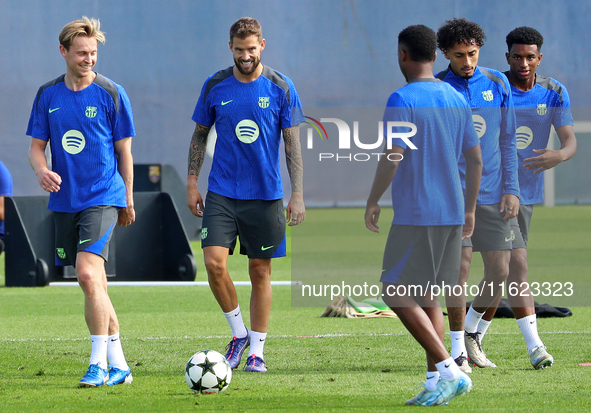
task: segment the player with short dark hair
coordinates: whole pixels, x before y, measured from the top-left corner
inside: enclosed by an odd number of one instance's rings
[[[389,97],[384,116],[384,125],[387,130],[389,122],[408,122],[416,127],[416,134],[410,138],[415,149],[403,141],[387,142],[384,156],[380,159],[365,211],[365,222],[368,229],[377,233],[380,210],[378,201],[391,183],[392,189],[392,204],[395,213],[385,248],[381,278],[384,301],[398,316],[408,330],[427,353],[427,372],[425,388],[405,404],[426,406],[447,404],[453,398],[471,390],[471,379],[459,369],[443,345],[444,322],[438,298],[430,296],[429,285],[455,285],[459,272],[461,239],[471,235],[474,224],[474,213],[482,166],[479,143],[472,121],[470,109],[464,98],[449,85],[433,77],[433,66],[436,56],[436,37],[434,32],[424,25],[408,26],[399,34],[398,57],[400,69],[408,83]],[[465,203],[458,164],[461,154],[465,157],[466,176]],[[401,161],[389,160],[392,153],[397,155]]]
[[[109,244],[115,225],[126,226],[134,222],[135,216],[133,197],[133,161],[130,142],[135,134],[131,105],[124,88],[93,70],[98,54],[98,44],[105,41],[99,21],[85,17],[65,25],[60,34],[60,51],[68,68],[66,73],[40,87],[34,101],[26,134],[32,137],[29,159],[41,187],[50,194],[48,209],[53,211],[56,230],[55,240],[56,258],[62,265],[75,265],[77,278],[85,296],[85,319],[90,332],[92,347],[88,371],[80,381],[80,387],[87,387],[131,383],[132,376],[121,347],[118,319],[108,294],[105,263],[109,256]],[[49,171],[45,151],[48,142],[51,148],[52,170]]]
[[[538,58],[540,61],[541,50],[544,40],[542,35],[535,29],[530,27],[523,26],[515,29],[510,32],[506,37],[506,42],[508,49],[507,55],[511,54],[511,50],[514,44],[527,45],[535,45],[538,54]],[[509,60],[509,56],[505,57]],[[504,73],[511,73],[509,71]]]
[[[210,287],[232,330],[233,338],[229,344],[226,356],[232,368],[238,367],[244,350],[250,345],[245,371],[267,372],[263,351],[269,323],[272,297],[271,282],[271,258],[286,256],[285,225],[288,220],[291,227],[299,224],[305,219],[305,208],[303,200],[303,168],[299,138],[299,124],[304,120],[300,101],[293,82],[287,76],[259,63],[266,44],[259,22],[251,18],[241,18],[231,26],[229,47],[234,56],[234,65],[211,75],[204,84],[192,118],[196,123],[190,146],[187,186],[187,202],[192,214],[203,218],[201,236],[205,263]],[[252,284],[250,307],[251,331],[244,324],[234,285],[227,269],[228,256],[233,253],[237,237],[240,237],[241,253],[249,256],[249,273]],[[212,168],[210,173],[206,204],[196,186],[205,156],[208,134],[214,122],[217,134]],[[284,141],[287,167],[291,180],[291,197],[284,216],[283,205],[283,193],[280,170],[280,150],[281,134]]]
[[[230,29],[230,36],[229,41],[232,42],[234,38],[245,39],[250,36],[256,36],[259,42],[263,42],[262,28],[260,24],[256,19],[248,17],[240,19],[233,23]]]
[[[466,315],[466,295],[455,295],[446,290],[446,297],[452,346],[452,356],[465,372],[470,372],[468,357],[479,367],[492,366],[481,347],[478,326],[483,314],[502,293],[502,284],[508,276],[512,236],[510,220],[517,215],[519,207],[519,193],[515,130],[515,117],[510,86],[506,76],[495,70],[477,66],[480,48],[484,43],[485,35],[479,24],[456,18],[448,21],[437,31],[438,46],[450,62],[449,67],[436,76],[450,84],[465,97],[472,109],[472,115],[482,148],[483,166],[481,183],[477,202],[474,234],[463,241],[462,260],[458,284],[462,286],[467,282],[473,249],[481,252],[485,269],[481,292],[474,300]]]
[[[565,86],[555,79],[538,75],[537,69],[542,60],[541,48],[543,43],[543,37],[536,29],[529,27],[517,27],[506,36],[507,49],[506,58],[510,68],[505,74],[510,81],[517,122],[517,143],[519,167],[518,171],[521,196],[521,203],[518,216],[510,221],[515,235],[511,253],[510,270],[507,282],[507,293],[508,299],[527,346],[531,364],[536,370],[552,366],[554,359],[548,352],[539,336],[533,298],[528,282],[527,249],[528,236],[534,205],[544,200],[544,171],[572,158],[576,152],[577,143],[574,131],[569,95]],[[558,150],[546,149],[552,125],[554,126],[562,147]],[[491,322],[498,305],[498,301],[487,310],[482,320]],[[517,291],[512,294],[510,286],[517,286]]]

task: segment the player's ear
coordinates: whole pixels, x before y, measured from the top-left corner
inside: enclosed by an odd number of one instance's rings
[[[232,50],[233,48],[233,42],[231,41],[229,41],[229,47],[230,51],[234,51]]]
[[[448,51],[446,50],[442,50],[442,51],[444,55],[447,60],[451,60],[450,59],[448,55]]]
[[[505,55],[507,63],[510,64],[510,54],[507,52],[506,51]]]
[[[261,51],[264,50],[264,49],[266,45],[266,40],[263,38],[261,42]]]
[[[437,58],[437,52],[435,52],[433,57],[432,62],[435,62]]]
[[[60,54],[65,58],[67,53],[67,49],[62,45],[60,43]]]
[[[404,47],[399,47],[398,51],[399,55],[399,61],[402,62],[406,62],[408,58],[409,57],[408,52]]]
[[[541,52],[538,56],[538,66],[540,65],[543,55]]]

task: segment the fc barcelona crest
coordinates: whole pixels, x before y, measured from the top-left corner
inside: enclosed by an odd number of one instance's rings
[[[262,109],[268,108],[270,104],[269,97],[259,97],[259,99],[258,103],[259,107],[264,108]]]
[[[482,92],[483,99],[488,102],[492,101],[493,99],[493,95],[492,90],[487,90]]]
[[[150,182],[155,183],[159,182],[161,177],[160,166],[161,165],[150,165],[149,168],[149,178]]]
[[[537,114],[541,116],[544,116],[547,112],[547,105],[545,104],[538,104],[537,107]]]
[[[97,107],[91,106],[87,106],[86,109],[85,113],[88,118],[92,118],[96,117],[97,113]]]
[[[56,252],[57,256],[61,259],[65,259],[66,258],[66,254],[64,249],[62,248],[56,248]]]

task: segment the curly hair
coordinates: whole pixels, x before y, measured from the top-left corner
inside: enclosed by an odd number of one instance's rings
[[[455,18],[451,20],[447,20],[445,24],[438,29],[437,36],[437,45],[443,52],[453,47],[456,43],[475,44],[481,48],[484,44],[486,37],[482,28],[477,23],[468,21],[464,18]]]
[[[513,44],[536,45],[539,53],[543,44],[543,37],[536,29],[529,27],[523,26],[515,29],[510,32],[506,37],[506,41],[509,53],[513,45]]]
[[[437,40],[435,32],[430,28],[424,25],[410,25],[399,33],[398,38],[399,44],[405,45],[408,49],[410,59],[414,62],[430,62],[432,61],[437,49]]]

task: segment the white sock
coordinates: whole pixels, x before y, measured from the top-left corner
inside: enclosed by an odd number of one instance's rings
[[[90,337],[92,346],[90,359],[89,361],[89,365],[98,364],[100,368],[104,369],[108,369],[107,358],[108,335],[91,335]]]
[[[460,370],[454,360],[450,356],[449,358],[438,363],[436,363],[436,367],[440,374],[440,378],[444,380],[455,380],[460,374]]]
[[[250,333],[250,344],[249,355],[254,355],[264,360],[263,354],[264,352],[264,347],[266,339],[267,333],[263,333],[252,331]]]
[[[483,340],[483,339],[488,329],[492,322],[492,320],[488,321],[484,319],[481,319],[478,324],[477,331],[478,332],[480,333],[479,338],[481,345]]]
[[[435,391],[438,382],[440,377],[440,373],[437,371],[427,371],[425,385],[425,389],[428,391]]]
[[[537,322],[537,318],[535,314],[532,315],[527,316],[520,319],[516,320],[519,327],[525,340],[526,344],[528,348],[528,352],[530,352],[536,347],[544,345],[538,334]]]
[[[477,332],[477,327],[484,313],[479,313],[473,309],[472,305],[468,311],[466,315],[464,326],[465,331],[469,333],[473,333]]]
[[[464,334],[464,329],[460,331],[450,331],[451,343],[451,356],[454,360],[462,355],[467,356],[467,353],[465,345]]]
[[[244,324],[239,304],[236,309],[228,313],[223,313],[227,320],[230,326],[232,331],[232,335],[237,338],[243,338],[247,336],[247,330]]]
[[[127,370],[129,367],[126,361],[122,348],[119,331],[116,334],[108,336],[107,356],[110,366],[117,368],[121,370]]]

